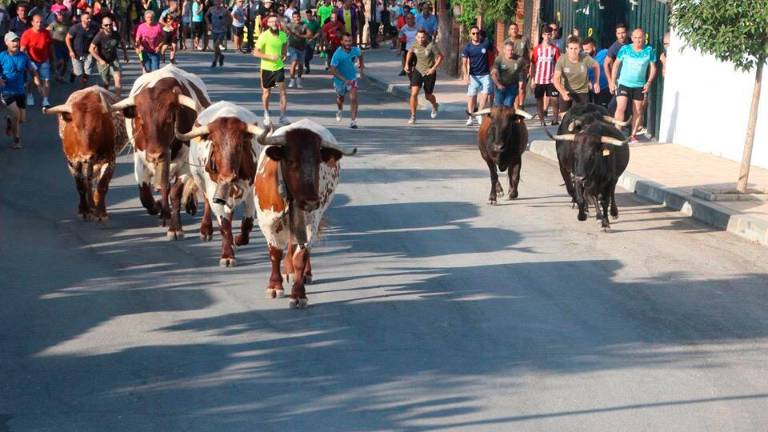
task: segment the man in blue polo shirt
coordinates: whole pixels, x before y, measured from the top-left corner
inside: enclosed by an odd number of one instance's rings
[[[486,101],[492,90],[490,74],[489,55],[493,48],[489,40],[481,38],[480,31],[477,26],[472,26],[470,30],[471,41],[464,47],[463,54],[463,71],[465,78],[465,82],[468,86],[468,99],[467,110],[469,117],[466,123],[467,126],[472,126],[473,124],[475,108],[482,110],[485,106]]]
[[[19,51],[20,39],[16,33],[10,31],[4,35],[4,40],[7,47],[7,51],[0,52],[0,101],[7,111],[7,119],[6,134],[13,137],[12,149],[21,149],[20,134],[20,124],[25,121],[26,97],[25,87],[26,75],[28,71],[37,81],[38,77],[36,69],[26,54]]]

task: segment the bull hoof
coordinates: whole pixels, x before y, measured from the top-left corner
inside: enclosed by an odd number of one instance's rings
[[[109,218],[108,214],[104,214],[102,215],[94,215],[93,218],[97,223],[104,223],[108,221],[110,219]]]
[[[514,200],[518,198],[518,192],[516,191],[512,192],[510,192],[507,196],[507,200]]]
[[[167,231],[166,236],[167,240],[172,240],[170,241],[177,240],[183,240],[184,238],[184,232],[182,231]]]
[[[308,304],[308,300],[306,298],[302,298],[298,299],[291,298],[289,302],[289,308],[294,309],[302,309],[306,308]]]
[[[585,212],[579,212],[577,218],[579,221],[583,221],[587,220],[588,216]]]
[[[206,242],[208,242],[212,240],[212,234],[209,234],[201,233],[200,236],[201,241]]]
[[[197,204],[194,199],[195,198],[190,198],[186,204],[185,206],[185,210],[188,215],[194,216],[197,212]]]
[[[277,289],[267,288],[266,291],[266,298],[269,299],[281,298],[285,295],[283,289]]]
[[[611,216],[614,220],[619,218],[619,216],[618,209],[611,209],[610,214]]]
[[[235,245],[240,246],[246,245],[249,244],[249,239],[248,237],[244,237],[241,233],[240,235],[237,235],[235,239]]]
[[[236,259],[234,258],[221,258],[219,262],[219,266],[222,267],[235,267],[236,265]]]
[[[494,199],[489,199],[488,202],[489,205],[493,206],[497,205],[497,201],[494,197]]]
[[[159,215],[162,207],[160,201],[155,201],[154,205],[152,208],[148,208],[147,211],[149,215]]]
[[[312,284],[313,282],[313,276],[310,274],[305,274],[304,279],[304,283],[307,284]]]
[[[79,215],[83,221],[90,221],[92,217],[93,216],[89,213],[85,212],[78,212]]]

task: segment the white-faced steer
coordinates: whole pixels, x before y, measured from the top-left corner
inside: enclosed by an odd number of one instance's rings
[[[188,143],[176,139],[175,131],[188,132],[193,127],[198,111],[210,105],[206,87],[199,78],[172,65],[168,65],[161,69],[141,76],[135,82],[128,98],[114,105],[112,110],[122,110],[126,118],[126,128],[133,141],[136,180],[138,184],[141,203],[152,216],[159,213],[162,226],[168,226],[167,239],[183,239],[180,211],[184,180],[189,176],[188,161]],[[154,187],[161,192],[160,201],[155,201],[151,187],[154,179]],[[194,214],[194,205],[187,202],[187,211]]]
[[[189,164],[194,186],[185,188],[184,199],[196,189],[202,192],[204,196],[205,209],[200,229],[201,237],[205,242],[211,240],[213,231],[212,212],[216,217],[222,237],[221,266],[232,267],[236,264],[233,243],[239,246],[248,244],[255,211],[254,197],[252,191],[256,169],[256,158],[259,148],[257,138],[264,139],[265,131],[255,125],[260,119],[249,111],[229,102],[217,102],[206,109],[199,114],[194,128],[186,134],[177,133],[176,137],[180,141],[190,141]],[[241,233],[233,241],[232,228],[233,209],[242,201],[245,205],[245,213],[241,223]]]
[[[290,307],[303,308],[308,304],[304,284],[311,281],[310,249],[317,236],[323,214],[331,202],[340,174],[340,160],[343,155],[355,155],[356,149],[344,150],[327,129],[311,120],[304,119],[281,128],[264,140],[264,148],[260,156],[254,186],[259,226],[267,241],[272,269],[267,289],[267,297],[281,297],[284,292],[280,265],[287,246],[286,267],[286,276],[293,272],[294,280],[291,293]],[[289,242],[295,246],[288,248]]]

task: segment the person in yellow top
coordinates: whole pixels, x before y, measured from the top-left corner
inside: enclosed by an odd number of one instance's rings
[[[262,102],[264,110],[264,124],[268,126],[270,122],[269,107],[269,99],[273,86],[278,85],[280,97],[280,117],[279,121],[280,125],[290,124],[285,115],[287,107],[287,95],[285,83],[284,61],[287,55],[288,39],[287,34],[278,28],[278,17],[274,14],[270,14],[267,19],[267,30],[260,34],[252,54],[261,59],[261,72]]]

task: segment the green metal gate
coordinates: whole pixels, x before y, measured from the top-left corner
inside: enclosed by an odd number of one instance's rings
[[[590,36],[598,42],[600,48],[606,48],[615,41],[615,24],[626,23],[630,30],[641,26],[647,33],[647,42],[651,44],[659,55],[663,51],[662,38],[669,28],[668,20],[669,12],[668,2],[652,0],[542,0],[540,18],[541,23],[557,23],[566,38],[574,28],[578,29],[580,38]],[[657,77],[651,90],[646,115],[646,127],[653,136],[658,136],[663,90],[663,77],[661,77],[661,64],[657,63],[658,70]]]

